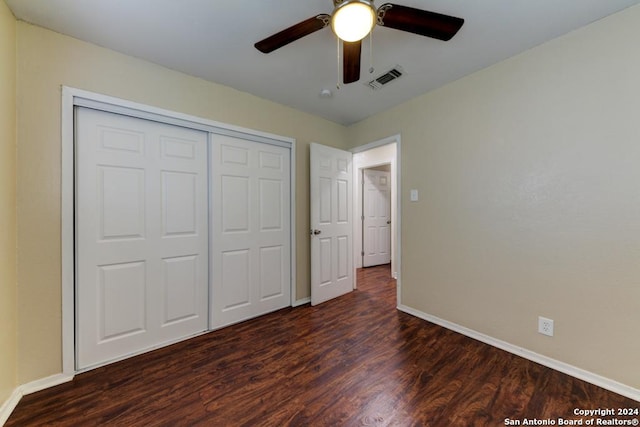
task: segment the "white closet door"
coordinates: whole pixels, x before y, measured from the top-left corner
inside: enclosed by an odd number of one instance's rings
[[[96,366],[185,338],[207,329],[208,245],[207,133],[140,119],[83,108],[76,108],[76,361],[78,369]]]
[[[391,244],[390,181],[390,172],[368,169],[364,169],[363,198],[363,266],[366,267],[390,263]]]
[[[273,311],[290,305],[291,262],[290,173],[290,149],[226,136],[215,135],[212,142],[211,159],[212,170],[211,177],[211,275],[212,279],[211,310],[211,324],[214,329]]]

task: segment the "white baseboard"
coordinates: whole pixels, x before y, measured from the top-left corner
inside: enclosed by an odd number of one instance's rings
[[[74,377],[74,375],[69,375],[61,373],[47,377],[27,383],[19,387],[22,389],[22,395],[27,395],[33,393],[55,386],[71,381]]]
[[[27,383],[16,388],[11,395],[8,400],[4,402],[0,408],[0,426],[4,425],[13,411],[20,401],[23,396],[71,381],[75,377],[72,375],[60,374],[56,374],[51,376]]]
[[[526,349],[492,337],[454,323],[436,317],[404,305],[398,305],[398,310],[438,325],[508,352],[522,357],[550,368],[595,385],[621,395],[640,402],[640,390],[599,375]]]
[[[311,298],[310,297],[306,297],[306,298],[299,299],[295,301],[292,305],[292,307],[297,307],[302,305],[307,304],[311,302]]]
[[[4,425],[15,408],[18,404],[23,395],[19,387],[13,390],[13,392],[10,396],[0,407],[0,426]]]

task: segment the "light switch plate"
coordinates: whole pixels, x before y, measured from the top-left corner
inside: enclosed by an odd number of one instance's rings
[[[416,189],[411,189],[410,192],[410,201],[414,202],[418,201],[418,190]]]

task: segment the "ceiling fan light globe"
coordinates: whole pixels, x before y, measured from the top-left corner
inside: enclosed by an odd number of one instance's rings
[[[342,40],[348,42],[353,42],[361,40],[368,35],[375,24],[376,20],[376,12],[371,1],[363,0],[347,0],[337,6],[332,15],[331,22],[332,29],[337,36]]]

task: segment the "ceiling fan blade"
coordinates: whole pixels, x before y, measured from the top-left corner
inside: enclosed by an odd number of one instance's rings
[[[326,14],[319,14],[279,32],[258,42],[254,45],[258,50],[264,53],[269,53],[292,42],[321,29],[329,25],[331,17]]]
[[[386,3],[378,8],[379,24],[391,28],[437,39],[446,41],[451,39],[458,31],[464,23],[464,19],[409,7]]]
[[[354,42],[343,42],[343,82],[346,84],[358,81],[360,77],[361,51],[362,40]]]

